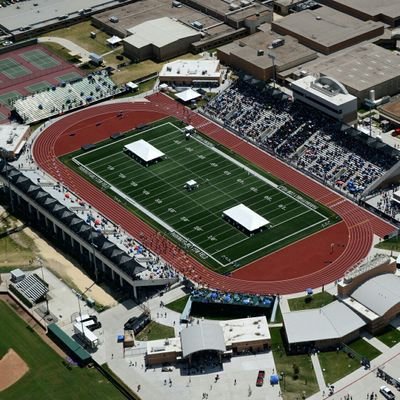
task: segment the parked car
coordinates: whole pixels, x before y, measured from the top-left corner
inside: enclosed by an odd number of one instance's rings
[[[256,386],[262,386],[264,382],[265,375],[265,371],[263,370],[259,370],[256,382]]]
[[[393,392],[386,386],[381,386],[380,388],[380,392],[386,399],[390,400],[394,400],[395,398],[395,396]]]

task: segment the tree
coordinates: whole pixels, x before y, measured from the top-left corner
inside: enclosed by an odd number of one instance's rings
[[[298,379],[300,371],[300,367],[296,364],[294,364],[292,365],[293,371],[293,379],[296,380]]]

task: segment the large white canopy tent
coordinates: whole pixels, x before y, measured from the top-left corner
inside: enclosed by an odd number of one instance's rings
[[[175,94],[175,97],[179,99],[183,102],[188,102],[196,99],[200,97],[201,97],[201,95],[193,89],[190,88],[182,92]]]
[[[142,139],[131,143],[124,146],[124,150],[128,152],[137,157],[146,163],[154,161],[164,156],[165,154],[152,145],[146,141]]]
[[[253,232],[258,230],[270,224],[270,222],[249,208],[243,204],[238,205],[233,207],[224,211],[223,210],[223,215],[229,219],[242,227],[249,232]]]

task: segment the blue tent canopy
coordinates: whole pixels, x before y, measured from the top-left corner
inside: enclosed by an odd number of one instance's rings
[[[275,374],[274,374],[270,376],[270,384],[273,385],[274,385],[279,383],[279,376]]]
[[[311,288],[307,288],[306,291],[307,295],[312,295],[313,293],[313,289]]]

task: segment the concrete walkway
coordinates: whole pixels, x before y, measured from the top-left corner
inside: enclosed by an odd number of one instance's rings
[[[81,62],[84,63],[88,62],[90,60],[89,57],[90,52],[80,46],[69,40],[64,38],[57,37],[53,37],[47,36],[49,37],[42,37],[38,38],[38,42],[41,43],[51,42],[56,43],[68,49],[71,55],[75,55],[81,58]]]
[[[317,353],[311,355],[311,359],[314,369],[320,391],[324,391],[326,389],[326,385],[323,374],[322,370]]]
[[[383,353],[389,350],[390,349],[389,346],[388,346],[375,337],[370,334],[369,332],[363,331],[360,336],[363,339],[382,353]]]

